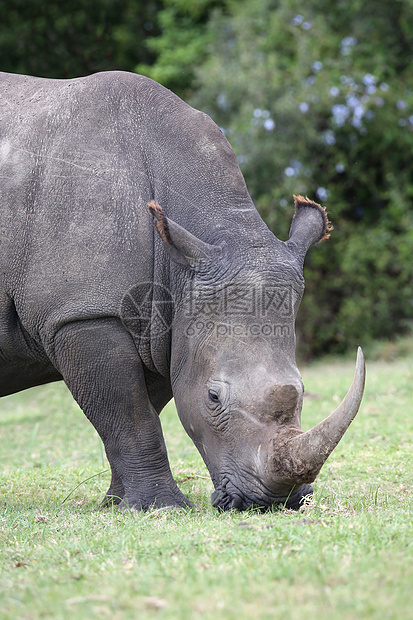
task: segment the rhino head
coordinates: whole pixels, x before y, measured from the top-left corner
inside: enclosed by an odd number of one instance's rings
[[[248,244],[221,239],[219,243],[205,243],[165,216],[160,206],[154,203],[149,205],[157,229],[172,260],[180,265],[173,279],[176,310],[173,323],[171,347],[171,380],[178,413],[185,429],[194,442],[208,467],[215,489],[212,495],[212,504],[221,509],[256,507],[263,509],[278,503],[297,510],[306,495],[313,493],[311,485],[327,458],[340,440],[358,411],[364,388],[364,363],[362,351],[358,351],[354,380],[342,403],[330,416],[305,433],[300,429],[304,388],[295,360],[295,319],[304,289],[303,262],[309,246],[328,236],[331,227],[323,208],[305,198],[295,197],[296,210],[291,226],[289,240],[283,243],[269,232],[263,233],[261,241]]]

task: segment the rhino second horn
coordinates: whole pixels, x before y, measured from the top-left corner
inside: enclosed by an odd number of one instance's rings
[[[365,368],[364,357],[361,347],[358,348],[355,374],[350,389],[337,409],[324,420],[311,429],[297,436],[289,442],[290,454],[295,456],[305,469],[312,472],[314,480],[326,460],[343,436],[357,413],[362,399],[365,381]]]

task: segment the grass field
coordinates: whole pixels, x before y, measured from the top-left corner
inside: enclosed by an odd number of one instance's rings
[[[98,508],[110,481],[101,442],[62,384],[52,384],[0,400],[0,618],[40,619],[129,618],[219,619],[252,618],[321,619],[413,618],[413,354],[402,358],[367,362],[367,387],[361,410],[341,443],[326,463],[316,483],[313,503],[299,513],[277,510],[266,514],[229,512],[221,515],[210,507],[211,482],[200,457],[181,427],[172,404],[161,414],[172,468],[181,489],[193,500],[195,508],[184,511],[137,513]],[[309,428],[329,413],[346,392],[353,374],[353,361],[331,359],[301,368],[308,395],[303,410],[303,428]]]

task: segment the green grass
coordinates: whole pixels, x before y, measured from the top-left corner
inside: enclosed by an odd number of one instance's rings
[[[203,618],[310,619],[413,618],[412,592],[413,572],[412,500],[413,496],[413,353],[405,357],[368,363],[366,394],[358,416],[316,480],[314,502],[301,512],[275,511],[263,515],[253,512],[220,514],[213,510],[208,499],[213,488],[201,459],[180,425],[171,403],[162,414],[172,468],[182,490],[193,500],[195,507],[186,511],[136,513],[98,508],[110,480],[101,442],[62,384],[41,387],[0,400],[0,618],[63,618]],[[353,372],[353,361],[329,359],[301,369],[309,395],[303,409],[303,427],[307,429],[333,410],[348,388]]]

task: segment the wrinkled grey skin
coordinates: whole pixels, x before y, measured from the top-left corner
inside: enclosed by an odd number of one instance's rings
[[[232,150],[217,126],[204,114],[189,107],[168,90],[144,77],[115,71],[72,80],[50,80],[0,73],[0,395],[7,395],[32,386],[63,379],[104,442],[113,477],[105,500],[140,508],[190,505],[172,478],[159,419],[162,408],[174,396],[181,421],[206,462],[214,483],[213,503],[220,508],[266,507],[278,502],[297,508],[322,464],[307,464],[288,447],[300,431],[303,386],[295,361],[294,320],[303,291],[302,265],[307,247],[323,238],[326,228],[325,213],[315,205],[299,200],[288,243],[277,240],[260,218],[252,202]],[[228,307],[231,291],[248,295],[243,307]],[[162,284],[160,303],[152,303],[150,283]],[[147,205],[153,199],[163,208],[153,206],[151,218]],[[202,301],[208,293],[213,301],[210,308]],[[170,292],[173,303],[162,303]],[[131,297],[136,303],[130,307],[124,302]],[[146,316],[140,315],[144,300]]]

